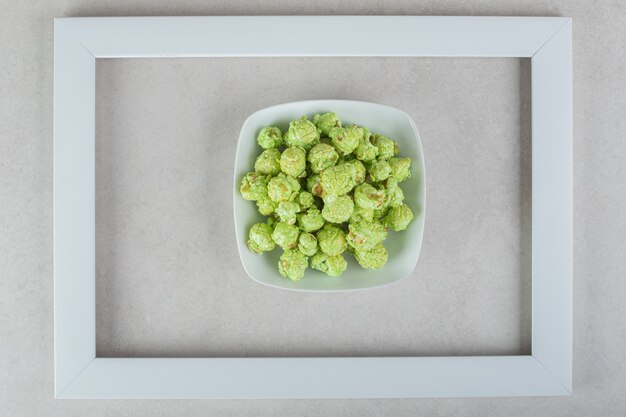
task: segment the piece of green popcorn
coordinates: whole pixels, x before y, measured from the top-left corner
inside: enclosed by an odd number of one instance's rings
[[[319,143],[311,148],[308,153],[308,157],[307,158],[310,164],[311,170],[315,173],[319,173],[323,170],[327,168],[335,165],[339,157],[338,153],[332,145],[325,144],[323,143]]]
[[[300,231],[297,226],[286,223],[281,221],[276,224],[273,231],[271,236],[273,241],[279,246],[285,250],[297,247]]]
[[[362,125],[363,135],[362,140],[365,141],[370,141],[371,135],[372,135],[370,130],[367,128],[363,126]]]
[[[352,214],[354,209],[354,203],[351,197],[347,195],[341,196],[329,196],[324,201],[324,206],[322,210],[322,215],[326,221],[333,223],[342,223],[348,221]]]
[[[364,164],[360,161],[356,159],[352,159],[345,162],[342,164],[349,167],[355,186],[361,184],[365,182],[366,176],[366,168]]]
[[[263,128],[259,133],[257,137],[257,141],[260,146],[264,149],[268,149],[275,148],[283,144],[283,139],[281,130],[277,127],[273,126],[269,126]]]
[[[324,226],[325,222],[320,210],[315,207],[313,207],[304,213],[297,215],[297,219],[298,225],[304,232],[314,232],[320,229]]]
[[[291,201],[281,201],[275,210],[276,214],[280,220],[280,221],[291,225],[296,223],[296,214],[300,212],[300,206],[298,203]]]
[[[288,131],[284,134],[284,142],[289,146],[296,147],[300,147],[307,150],[319,142],[320,136],[319,132],[316,126],[304,116],[300,118],[291,122],[290,122]]]
[[[341,121],[334,112],[329,112],[321,115],[320,114],[316,114],[313,119],[313,122],[321,133],[323,136],[328,136],[331,129],[337,127],[341,127]]]
[[[356,187],[354,193],[354,203],[358,206],[367,209],[371,209],[373,210],[380,209],[384,206],[385,198],[385,191],[376,189],[371,184],[365,183]]]
[[[386,248],[381,244],[383,243],[379,243],[370,249],[355,249],[353,254],[358,263],[364,268],[373,270],[378,269],[386,264],[388,259],[388,253]]]
[[[314,197],[310,192],[306,191],[301,191],[298,195],[296,199],[296,201],[299,205],[301,210],[306,210],[310,208],[314,203],[315,201]]]
[[[320,177],[320,183],[323,191],[322,196],[331,195],[337,196],[346,194],[354,188],[353,169],[350,165],[344,164],[330,167],[321,172]],[[315,196],[317,194],[312,191]]]
[[[388,160],[398,153],[398,149],[396,143],[391,139],[383,135],[379,134],[372,135],[370,140],[372,144],[378,148],[378,159],[384,160]]]
[[[411,177],[410,167],[411,159],[409,158],[392,158],[388,161],[391,168],[391,176],[393,177],[399,182],[403,181]]]
[[[258,208],[259,213],[265,216],[269,216],[273,214],[277,208],[278,204],[270,199],[268,195],[264,195],[256,200],[256,204]]]
[[[358,146],[363,136],[363,129],[355,125],[351,125],[344,128],[342,127],[337,127],[330,130],[329,135],[332,141],[332,143],[340,154],[347,155],[353,152]]]
[[[316,237],[312,233],[302,232],[299,237],[298,242],[298,250],[302,253],[307,256],[312,256],[316,254],[318,250],[318,246]]]
[[[303,148],[295,147],[289,147],[283,151],[279,161],[279,165],[282,172],[286,174],[295,178],[299,177],[304,175],[306,167],[306,153]]]
[[[361,207],[355,206],[352,214],[349,220],[350,223],[354,223],[358,222],[362,220],[371,221],[373,220],[374,210],[370,209],[365,209]]]
[[[276,148],[271,148],[263,151],[256,159],[254,166],[255,171],[262,174],[267,175],[275,175],[279,173],[281,169],[280,164],[281,152]]]
[[[394,207],[399,205],[403,203],[404,198],[404,194],[397,181],[394,177],[390,177],[383,182],[384,187],[386,191],[386,198],[385,207]]]
[[[368,162],[373,160],[377,158],[378,152],[378,148],[372,144],[368,139],[363,139],[354,151],[356,158],[362,161]]]
[[[337,255],[331,256],[325,261],[327,268],[326,274],[332,277],[337,277],[343,274],[343,273],[347,268],[347,262],[343,256],[341,254]]]
[[[370,221],[363,220],[355,223],[350,223],[348,227],[349,231],[346,238],[349,245],[356,249],[364,249],[369,250],[386,239],[388,233],[382,223],[376,220]]]
[[[249,238],[247,244],[250,250],[258,254],[264,252],[273,250],[275,246],[275,242],[273,241],[271,236],[273,231],[271,226],[265,223],[258,223],[253,225],[249,232]]]
[[[399,185],[398,181],[393,177],[391,176],[382,182],[382,184],[386,190],[392,192],[395,188],[399,186]]]
[[[240,188],[240,192],[243,198],[250,201],[255,201],[264,196],[268,194],[268,177],[264,175],[257,172],[252,172],[246,174],[243,178]]]
[[[321,182],[321,178],[319,174],[313,174],[307,178],[307,190],[313,195],[318,197],[322,197],[324,193],[323,192],[323,188]]]
[[[366,128],[359,126],[355,124],[352,124],[345,127],[345,128],[347,132],[348,136],[353,136],[358,139],[360,143],[361,142],[365,136],[366,130]]]
[[[293,281],[298,281],[303,278],[305,271],[308,266],[308,258],[297,249],[289,249],[284,251],[280,258],[278,263],[279,273],[283,276]]]
[[[310,258],[310,265],[312,269],[315,269],[324,272],[326,272],[326,266],[325,261],[330,257],[321,251],[318,251],[317,253]]]
[[[390,176],[391,172],[391,167],[387,161],[383,160],[375,160],[369,165],[368,172],[373,182],[377,182],[386,180]]]
[[[317,234],[318,243],[321,251],[330,256],[338,255],[345,251],[348,246],[345,236],[345,232],[339,227],[328,224],[326,224]]]
[[[373,210],[373,218],[376,220],[383,220],[389,210],[389,207],[385,206],[384,208],[378,209]]]
[[[413,220],[414,216],[413,212],[407,204],[402,204],[395,207],[390,208],[384,219],[385,225],[390,229],[396,231],[401,231],[406,230],[410,222]]]
[[[402,204],[404,200],[404,194],[401,188],[399,186],[395,188],[393,193],[389,196],[387,205],[390,207],[396,207]]]
[[[290,176],[281,173],[271,179],[267,185],[267,194],[271,200],[275,202],[286,201],[290,201],[296,198],[301,187],[298,180]]]
[[[279,221],[273,216],[267,218],[266,223],[267,224],[273,229],[276,224]]]
[[[347,262],[341,254],[332,256],[327,255],[320,251],[318,251],[311,259],[311,267],[315,269],[325,273],[331,277],[336,277],[341,275],[347,268]]]

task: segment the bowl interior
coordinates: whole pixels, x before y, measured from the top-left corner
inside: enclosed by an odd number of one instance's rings
[[[234,216],[238,249],[244,268],[250,277],[260,283],[284,289],[306,291],[341,291],[371,288],[395,282],[409,275],[415,268],[421,247],[424,223],[425,196],[424,189],[424,164],[420,139],[415,123],[407,114],[394,108],[373,103],[342,100],[316,100],[288,103],[266,108],[251,115],[242,126],[237,149],[234,174]],[[278,246],[274,251],[258,255],[250,251],[246,245],[248,231],[253,224],[267,220],[258,211],[255,203],[243,199],[238,191],[243,175],[253,170],[255,159],[262,151],[255,141],[258,133],[264,126],[275,125],[285,132],[289,122],[303,115],[312,117],[316,113],[334,111],[345,124],[354,123],[366,126],[374,133],[381,133],[395,140],[399,148],[399,156],[412,158],[412,177],[401,183],[406,202],[416,214],[407,231],[399,232],[390,231],[384,243],[389,253],[389,262],[377,271],[366,270],[360,267],[351,255],[344,254],[348,262],[348,268],[340,277],[332,278],[318,271],[308,268],[303,279],[298,282],[293,282],[279,275],[277,264],[282,251]]]

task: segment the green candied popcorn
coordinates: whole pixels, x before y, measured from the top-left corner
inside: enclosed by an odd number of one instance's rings
[[[267,193],[271,200],[275,202],[294,200],[300,189],[300,184],[297,179],[280,173],[275,177],[272,178],[267,185]]]
[[[398,181],[394,177],[390,177],[383,183],[386,191],[386,198],[385,207],[394,207],[402,204],[404,199],[404,195],[402,190],[398,184]]]
[[[390,229],[396,231],[401,231],[406,230],[410,222],[413,220],[414,216],[413,212],[407,204],[402,204],[395,207],[390,208],[384,219],[385,225]]]
[[[329,135],[333,144],[340,154],[347,155],[353,152],[358,146],[363,136],[363,129],[355,125],[351,125],[344,128],[340,127],[337,127],[330,130]]]
[[[389,164],[391,168],[391,175],[399,182],[403,181],[411,177],[410,166],[411,161],[410,158],[389,158]]]
[[[275,148],[283,144],[283,139],[281,130],[277,127],[273,126],[269,126],[263,128],[259,133],[257,137],[257,141],[260,146],[264,149],[268,149]]]
[[[333,146],[323,143],[321,143],[314,146],[309,150],[308,155],[308,160],[310,164],[313,173],[319,173],[323,170],[327,168],[335,165],[339,157],[338,153]]]
[[[379,243],[371,249],[355,249],[353,253],[355,258],[360,265],[364,268],[373,270],[378,269],[386,264],[388,259],[388,253],[385,247],[380,243]]]
[[[256,224],[250,229],[247,243],[251,251],[258,253],[271,250],[276,246],[282,247],[284,251],[279,262],[279,273],[293,280],[300,280],[304,275],[310,256],[312,267],[332,276],[339,276],[347,269],[347,262],[341,254],[347,249],[364,268],[377,269],[387,262],[388,254],[382,243],[387,235],[387,230],[406,230],[414,215],[409,207],[403,203],[404,195],[398,183],[411,177],[410,158],[395,158],[398,151],[396,142],[381,134],[372,134],[367,128],[355,125],[343,126],[336,114],[331,112],[315,115],[312,121],[304,116],[291,122],[284,135],[278,127],[267,126],[257,134],[257,141],[264,150],[255,160],[254,172],[246,174],[241,183],[240,192],[245,199],[255,201],[260,214],[268,216],[267,222]]]
[[[377,158],[378,152],[378,148],[372,144],[368,139],[363,139],[354,151],[356,158],[362,161],[368,162],[373,160]]]
[[[390,176],[385,181],[381,182],[385,189],[391,192],[392,191],[399,186],[398,182],[394,177]]]
[[[267,218],[266,223],[267,224],[271,227],[274,228],[275,224],[279,221],[273,216]]]
[[[256,204],[258,208],[259,213],[265,216],[269,216],[274,213],[278,205],[279,204],[273,201],[266,195],[265,195],[256,200]]]
[[[307,256],[312,256],[316,254],[318,250],[317,240],[315,236],[309,233],[304,232],[300,234],[298,241],[298,250],[303,254]]]
[[[354,223],[350,223],[348,227],[349,231],[346,238],[349,245],[356,249],[363,250],[363,249],[367,250],[371,249],[379,243],[381,243],[387,236],[387,231],[381,222],[375,220],[371,221],[362,220]]]
[[[323,191],[323,195],[333,195],[337,196],[347,194],[355,185],[353,177],[353,168],[349,165],[343,164],[327,168],[320,173],[320,183]],[[315,195],[317,193],[311,192]]]
[[[253,225],[249,232],[249,238],[247,244],[250,249],[254,252],[258,254],[264,252],[273,250],[275,246],[275,242],[273,241],[271,236],[273,231],[271,226],[265,223],[258,223]]]
[[[365,141],[370,141],[371,135],[371,131],[367,128],[363,126],[362,125],[363,135],[362,140]]]
[[[291,225],[296,223],[296,214],[300,212],[300,206],[298,203],[290,201],[281,201],[275,210],[276,214],[280,220],[280,221]]]
[[[300,231],[295,225],[291,225],[284,222],[278,222],[275,226],[271,236],[273,241],[278,245],[285,250],[297,247],[298,242],[298,238]]]
[[[381,209],[377,209],[373,210],[373,218],[377,220],[381,220],[385,217],[389,210],[389,207],[384,207]]]
[[[378,159],[384,160],[388,160],[398,153],[398,149],[396,143],[391,139],[383,135],[379,134],[374,134],[371,138],[371,143],[378,148]]]
[[[306,191],[301,191],[298,195],[296,199],[296,201],[299,205],[301,209],[301,210],[305,210],[311,207],[314,203],[315,202],[314,197],[310,192]]]
[[[284,134],[284,142],[289,146],[300,147],[307,150],[319,142],[320,136],[319,132],[316,126],[303,115],[300,119],[290,122],[288,131]]]
[[[348,136],[353,136],[356,138],[358,138],[359,142],[362,141],[365,136],[366,130],[364,127],[358,126],[356,124],[352,124],[350,125],[345,127]]]
[[[386,180],[389,176],[391,172],[391,167],[387,161],[383,160],[374,160],[370,165],[368,169],[369,174],[372,180],[376,182]]]
[[[294,281],[298,281],[302,279],[305,271],[308,266],[308,261],[306,256],[296,249],[289,249],[284,251],[279,260],[278,264],[279,272],[281,275]]]
[[[304,232],[312,232],[316,231],[320,229],[324,226],[325,221],[319,209],[312,207],[306,212],[302,214],[297,215],[297,219],[298,225]]]
[[[289,147],[283,151],[279,161],[282,172],[286,174],[295,178],[299,177],[304,175],[306,167],[306,153],[303,148],[295,147]]]
[[[339,227],[328,224],[326,224],[317,234],[318,243],[321,251],[330,256],[338,255],[345,251],[348,246],[345,236],[345,232]]]
[[[354,223],[358,222],[362,220],[371,221],[373,220],[374,210],[370,209],[365,209],[361,207],[355,206],[354,210],[349,220],[350,223]]]
[[[347,268],[347,263],[345,259],[341,254],[332,256],[327,255],[320,251],[311,258],[311,267],[315,269],[325,273],[331,277],[336,277],[341,275]]]
[[[324,253],[320,251],[319,251],[314,255],[310,258],[311,263],[310,264],[312,269],[315,269],[324,272],[326,272],[327,268],[327,266],[325,262],[328,258],[329,256]]]
[[[352,214],[354,209],[354,203],[351,197],[347,195],[341,196],[329,196],[324,202],[324,206],[322,210],[322,215],[326,221],[333,223],[342,223],[348,221]]]
[[[341,254],[337,255],[331,256],[326,260],[326,265],[328,269],[326,272],[328,276],[335,277],[340,276],[347,268],[347,262],[343,256]]]
[[[307,178],[307,189],[312,195],[320,197],[323,195],[323,188],[321,183],[321,179],[320,175],[316,174],[313,174]]]
[[[341,121],[334,112],[329,112],[321,115],[317,114],[313,117],[313,122],[318,129],[322,135],[328,136],[331,129],[337,127],[341,127]]]
[[[270,148],[263,151],[256,159],[254,166],[255,171],[265,175],[275,175],[279,173],[281,169],[280,164],[281,153],[278,149],[274,148]]]
[[[268,177],[264,175],[257,172],[252,172],[246,174],[242,180],[240,188],[240,192],[242,196],[245,200],[255,201],[267,194],[268,190]]]
[[[402,204],[404,200],[404,194],[401,188],[399,186],[395,188],[394,189],[393,193],[389,196],[387,205],[390,207],[396,207]]]
[[[361,161],[354,159],[344,162],[343,165],[349,166],[351,173],[352,177],[354,181],[355,186],[361,184],[365,182],[366,176],[366,169],[364,165]]]
[[[354,201],[357,206],[367,209],[371,209],[373,210],[380,209],[384,206],[385,198],[385,190],[378,190],[368,183],[364,183],[355,188],[354,197]]]

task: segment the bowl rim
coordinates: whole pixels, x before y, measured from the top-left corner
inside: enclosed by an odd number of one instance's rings
[[[387,287],[402,281],[414,272],[417,266],[423,243],[424,232],[426,225],[426,211],[427,191],[425,186],[426,170],[423,148],[419,131],[412,117],[404,111],[391,106],[378,103],[361,100],[331,99],[312,99],[310,100],[301,100],[277,104],[260,109],[250,114],[245,120],[240,129],[233,167],[233,213],[236,242],[240,262],[247,275],[256,283],[276,289],[287,291],[291,291],[317,293],[339,293],[357,291],[363,291]],[[354,288],[326,289],[290,288],[261,281],[255,278],[244,261],[242,251],[242,243],[238,240],[239,230],[235,208],[238,192],[237,164],[241,143],[241,135],[253,118],[258,114],[272,109],[295,105],[317,104],[322,102],[327,103],[343,103],[345,104],[356,103],[388,109],[403,115],[408,121],[412,129],[416,135],[422,174],[420,180],[420,186],[422,191],[423,203],[420,211],[421,223],[419,238],[420,243],[409,272],[395,280],[365,287]]]

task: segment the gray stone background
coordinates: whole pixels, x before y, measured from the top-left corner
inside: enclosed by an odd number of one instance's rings
[[[99,356],[157,355],[226,356],[516,354],[529,353],[530,307],[530,178],[528,98],[529,60],[508,59],[302,58],[103,60],[98,64],[97,157],[97,333]],[[421,131],[427,163],[427,228],[420,265],[411,277],[398,284],[377,290],[331,294],[316,294],[282,291],[259,285],[247,277],[237,254],[231,204],[232,170],[239,130],[248,114],[269,105],[301,99],[322,97],[364,99],[388,104],[412,113]]]
[[[626,8],[623,2],[510,1],[420,2],[229,2],[12,2],[0,1],[0,337],[0,416],[306,415],[619,416],[626,414],[625,313],[621,295],[626,292],[623,236],[626,231],[623,128],[626,111],[624,61]],[[52,16],[315,14],[540,15],[574,17],[575,246],[574,251],[574,393],[571,397],[395,400],[219,401],[74,401],[53,399],[52,189]],[[314,58],[310,59],[111,60],[98,62],[97,237],[97,304],[98,354],[102,356],[443,355],[528,353],[530,340],[529,283],[529,69],[527,60],[497,59]],[[381,290],[332,295],[298,294],[265,288],[248,280],[237,258],[230,213],[230,171],[239,127],[248,114],[267,105],[309,98],[345,98],[376,101],[403,109],[413,116],[421,133],[427,160],[428,212],[423,250],[415,274],[400,283]]]

